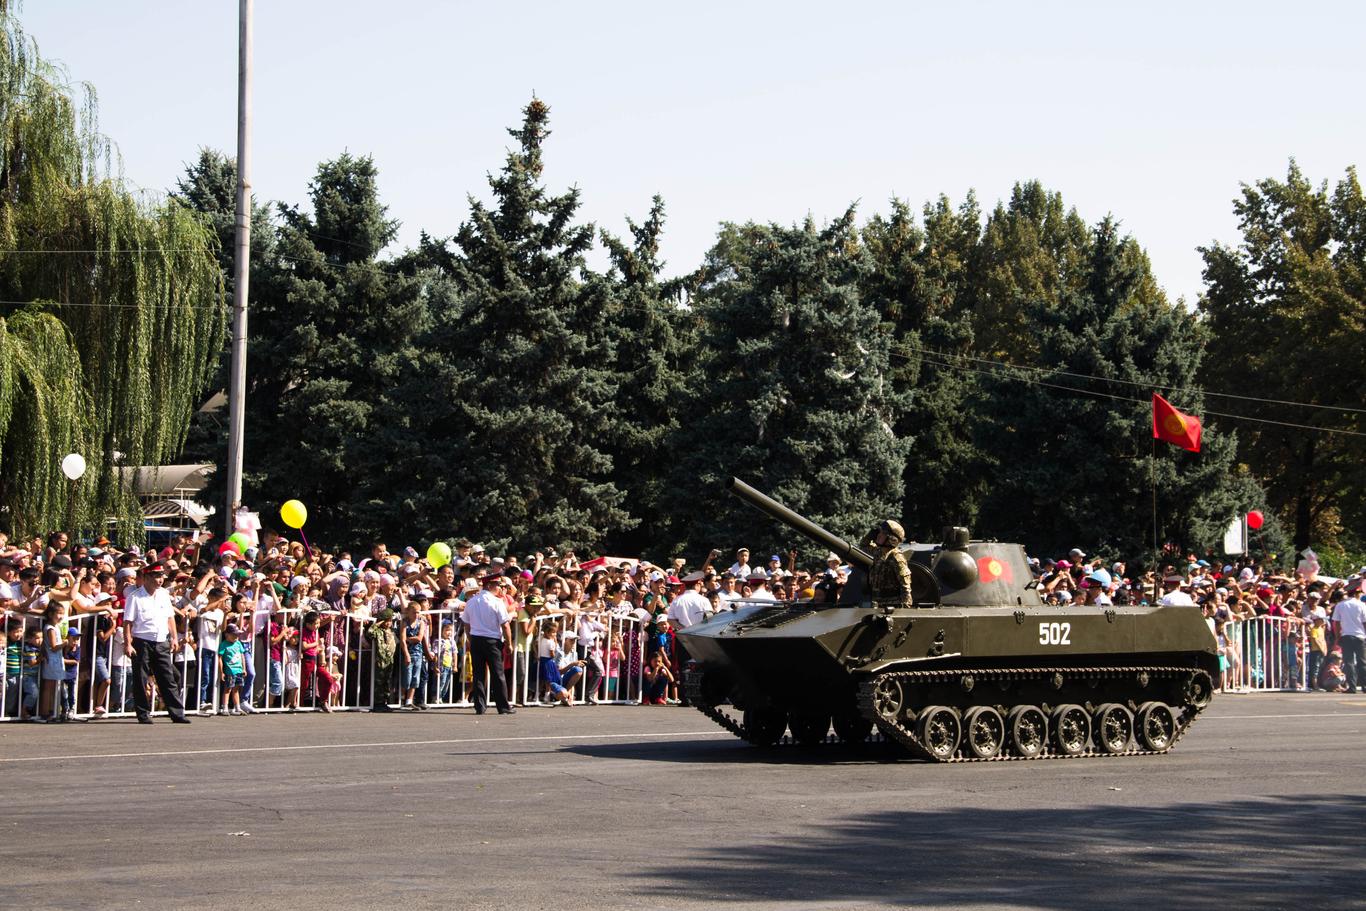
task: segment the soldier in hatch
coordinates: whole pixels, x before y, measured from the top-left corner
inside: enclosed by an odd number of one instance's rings
[[[909,606],[912,602],[911,572],[904,556],[898,548],[906,536],[899,522],[889,519],[879,524],[870,537],[874,560],[868,571],[868,583],[874,606],[886,610]]]

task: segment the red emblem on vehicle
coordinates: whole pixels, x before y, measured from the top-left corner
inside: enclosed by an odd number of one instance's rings
[[[985,556],[977,559],[979,581],[986,583],[1001,580],[1011,582],[1011,573],[1008,565],[997,558],[992,556]]]

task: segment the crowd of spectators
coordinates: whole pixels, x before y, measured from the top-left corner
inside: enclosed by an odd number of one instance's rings
[[[1345,578],[1324,576],[1312,550],[1303,553],[1293,572],[1282,572],[1255,559],[1236,559],[1231,562],[1189,553],[1182,556],[1170,554],[1161,569],[1128,574],[1124,562],[1107,563],[1074,547],[1064,559],[1030,560],[1042,596],[1048,604],[1125,605],[1199,605],[1216,638],[1220,652],[1223,689],[1262,688],[1354,693],[1366,687],[1366,665],[1362,656],[1366,607],[1361,600],[1366,566]]]
[[[664,567],[639,559],[598,558],[581,562],[571,551],[495,556],[476,543],[461,539],[443,565],[434,565],[409,546],[396,553],[377,541],[363,554],[322,552],[266,531],[245,548],[219,547],[208,534],[179,534],[162,548],[117,547],[103,537],[81,544],[62,531],[13,546],[0,534],[0,607],[5,611],[6,660],[1,718],[43,722],[96,718],[130,711],[134,700],[121,608],[146,571],[158,566],[174,607],[177,675],[185,707],[200,714],[246,715],[263,710],[362,708],[378,712],[467,704],[472,671],[460,611],[480,588],[497,592],[514,616],[504,630],[504,673],[517,703],[565,706],[603,701],[679,704],[685,657],[674,634],[739,599],[837,601],[851,572],[833,552],[819,569],[798,567],[796,550],[753,562],[743,547],[728,568],[720,568],[715,550],[694,570],[679,559]],[[1219,644],[1225,689],[1252,685],[1354,692],[1366,683],[1362,660],[1361,572],[1340,580],[1321,576],[1316,565],[1285,575],[1254,561],[1212,562],[1192,554],[1171,558],[1160,570],[1130,574],[1124,564],[1074,551],[1060,559],[1030,560],[1041,597],[1055,605],[1191,604],[1200,606]]]

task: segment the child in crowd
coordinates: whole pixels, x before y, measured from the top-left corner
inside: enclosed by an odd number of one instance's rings
[[[283,702],[288,711],[293,712],[298,710],[301,673],[300,631],[293,623],[292,619],[286,619],[283,631],[282,651],[283,657],[282,668]]]
[[[5,687],[3,708],[4,718],[13,718],[18,716],[21,701],[22,687],[21,681],[23,665],[23,636],[24,626],[22,620],[11,620],[6,624]]]
[[[314,705],[326,713],[331,713],[331,707],[328,701],[334,680],[328,669],[326,655],[322,638],[320,634],[320,614],[316,611],[310,610],[304,615],[302,628],[299,637],[299,648],[301,659],[300,689],[309,691],[314,696]]]
[[[402,652],[404,658],[402,707],[409,709],[425,709],[425,698],[415,702],[419,689],[425,686],[426,672],[426,660],[431,656],[426,622],[419,612],[421,606],[425,606],[425,597],[420,600],[415,596],[403,608],[403,623],[400,633]]]
[[[393,609],[386,607],[381,610],[374,621],[365,631],[364,635],[373,642],[374,670],[372,712],[391,712],[392,694],[392,685],[397,647],[397,638],[392,628],[392,623],[395,616]]]
[[[538,640],[538,663],[541,686],[551,698],[552,704],[573,705],[572,696],[564,684],[560,669],[560,662],[563,657],[563,651],[559,642],[560,625],[558,620],[553,620],[542,625],[541,635]],[[544,699],[544,693],[539,696]]]
[[[235,622],[228,622],[223,630],[223,640],[219,644],[217,653],[224,695],[224,709],[228,715],[238,716],[253,712],[249,704],[244,707],[240,699],[245,677],[245,651],[240,639],[241,631]]]
[[[105,715],[107,711],[105,703],[111,684],[111,643],[118,625],[111,613],[105,612],[98,615],[95,622],[94,652],[93,669],[94,673],[92,695],[93,715],[98,718]],[[107,607],[113,599],[102,592],[94,598],[98,605]]]
[[[606,700],[611,701],[623,698],[620,694],[621,673],[623,664],[625,660],[625,649],[622,635],[619,630],[612,632],[606,658],[606,671],[607,681]]]
[[[1342,653],[1340,647],[1334,647],[1330,652],[1324,662],[1319,678],[1319,687],[1327,692],[1340,693],[1346,691],[1347,678],[1342,663]]]
[[[81,633],[77,625],[69,624],[63,658],[65,669],[62,683],[61,700],[61,716],[63,720],[75,720],[76,696],[81,654]]]
[[[58,720],[57,690],[65,675],[65,639],[62,633],[62,625],[66,618],[66,602],[51,601],[43,612],[41,682],[37,720],[41,722]]]
[[[644,701],[648,704],[659,705],[674,704],[675,679],[665,660],[663,651],[656,651],[650,655],[644,670],[645,680]]]
[[[41,626],[34,624],[25,630],[23,639],[21,682],[22,702],[20,716],[32,720],[37,720],[42,659],[42,641],[43,631]]]
[[[198,643],[184,615],[177,615],[174,621],[181,644],[180,653],[173,659],[178,666],[180,687],[184,700],[197,666]],[[199,710],[212,713],[212,708],[201,705]],[[148,675],[148,685],[153,686],[152,675]]]
[[[277,609],[271,616],[268,627],[269,659],[268,682],[268,695],[282,701],[284,689],[284,644],[289,632],[284,614]]]
[[[450,619],[444,619],[441,624],[440,635],[435,650],[437,667],[439,668],[437,694],[437,701],[442,704],[453,702],[453,683],[457,654],[457,647],[454,622]]]

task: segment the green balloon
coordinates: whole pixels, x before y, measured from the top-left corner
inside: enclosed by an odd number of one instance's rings
[[[229,536],[228,540],[238,545],[241,551],[245,552],[251,545],[250,539],[244,534],[239,531]]]
[[[439,568],[449,563],[451,559],[452,553],[450,548],[446,543],[437,541],[430,545],[427,552],[427,559],[433,568]]]

